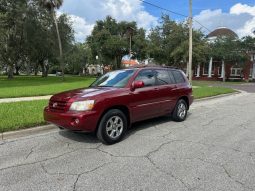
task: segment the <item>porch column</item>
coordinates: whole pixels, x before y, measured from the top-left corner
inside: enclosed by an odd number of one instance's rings
[[[197,73],[196,77],[200,77],[200,65],[199,63],[197,69]]]
[[[208,77],[211,78],[212,76],[212,64],[213,58],[211,57],[210,59],[208,73]]]
[[[222,60],[222,64],[221,73],[221,77],[225,83],[225,64],[224,60]]]
[[[255,62],[254,60],[253,65],[252,78],[253,79],[255,79]]]

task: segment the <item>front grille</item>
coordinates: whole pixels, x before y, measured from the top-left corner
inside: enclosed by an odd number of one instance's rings
[[[58,101],[50,100],[49,105],[49,109],[54,112],[63,112],[65,111],[67,106],[67,102],[63,101]]]

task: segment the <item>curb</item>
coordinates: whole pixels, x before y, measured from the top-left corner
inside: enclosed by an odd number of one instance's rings
[[[14,131],[7,132],[1,133],[1,140],[5,140],[18,138],[27,136],[32,135],[34,135],[40,133],[47,132],[52,130],[57,129],[55,125],[53,125],[49,124],[51,125],[46,125],[42,126],[34,127],[26,129],[25,129]]]
[[[0,103],[10,103],[15,102],[28,101],[41,100],[45,100],[50,99],[52,95],[48,95],[44,96],[40,96],[30,97],[25,97],[9,98],[0,98]]]
[[[234,90],[238,91],[236,92],[224,94],[213,96],[202,98],[194,99],[194,102],[197,102],[209,100],[223,97],[231,96],[243,93],[246,91],[242,91],[234,89]]]

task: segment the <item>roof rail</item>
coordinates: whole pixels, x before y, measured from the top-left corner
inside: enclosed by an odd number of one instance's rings
[[[148,65],[142,64],[137,64],[135,65],[127,67],[130,68],[148,68],[153,67],[151,68],[155,67],[156,69],[156,67],[161,68],[165,68],[176,69],[180,69],[180,68],[172,66],[165,66],[153,64],[146,64]]]

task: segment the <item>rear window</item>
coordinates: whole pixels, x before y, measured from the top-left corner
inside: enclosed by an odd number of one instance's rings
[[[185,80],[181,72],[176,70],[174,70],[170,72],[173,74],[173,75],[176,82],[177,83],[185,83]]]

